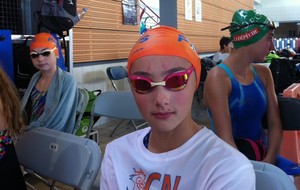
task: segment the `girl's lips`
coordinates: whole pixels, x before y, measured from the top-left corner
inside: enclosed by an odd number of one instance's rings
[[[152,115],[157,118],[160,119],[166,119],[170,117],[173,113],[174,112],[156,112],[158,113],[153,113]]]
[[[38,64],[38,67],[43,67],[49,65],[45,63],[46,64]]]

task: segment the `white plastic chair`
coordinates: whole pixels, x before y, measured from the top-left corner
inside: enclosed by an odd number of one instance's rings
[[[132,92],[110,91],[106,91],[108,92],[104,92],[97,96],[93,106],[91,116],[90,123],[87,135],[88,136],[93,127],[94,123],[94,118],[103,116],[113,118],[128,120],[132,121],[133,120],[144,120],[142,115],[140,113],[133,96]],[[140,125],[132,125],[134,126],[136,130],[148,123],[144,122]],[[119,124],[114,128],[113,132],[115,131],[118,126],[120,126]]]
[[[73,134],[77,133],[76,132],[80,127],[80,123],[82,119],[83,115],[85,111],[89,100],[89,96],[87,91],[85,89],[79,88],[78,89],[78,94],[79,92],[78,100],[78,104],[76,112],[76,119],[75,126]]]
[[[259,190],[297,190],[295,185],[290,177],[282,170],[274,165],[268,163],[250,160],[253,165],[255,171],[256,179],[256,189]]]
[[[78,100],[78,104],[76,112],[76,120],[75,127],[73,133],[74,134],[82,137],[86,137],[86,134],[81,135],[81,133],[83,133],[88,130],[88,126],[82,126],[84,127],[80,129],[81,125],[81,122],[85,112],[88,104],[90,100],[89,99],[89,94],[87,90],[82,88],[79,88],[78,90],[79,96]],[[98,138],[99,140],[99,135],[97,130],[93,130],[90,134],[89,138],[93,140],[98,144],[99,144]],[[94,92],[101,93],[101,90],[94,90],[96,91]],[[77,134],[78,130],[82,130],[79,133],[78,132]]]
[[[110,66],[112,67],[108,67],[106,70],[107,75],[110,80],[112,85],[115,90],[115,91],[119,91],[119,90],[115,81],[126,79],[127,82],[129,82],[128,77],[128,73],[127,69],[123,66]],[[146,122],[141,124],[137,124],[136,121],[132,120],[131,119],[128,123],[134,126],[136,130],[141,126],[145,125],[146,123]],[[110,136],[112,137],[117,128],[122,124],[124,120],[121,120],[116,126],[114,130],[112,132]]]
[[[36,128],[29,131],[20,136],[15,146],[16,151],[20,164],[30,173],[38,174],[44,178],[52,179],[53,183],[46,183],[50,189],[54,189],[55,182],[59,182],[66,185],[73,187],[80,190],[89,190],[97,176],[100,168],[101,160],[101,149],[95,141],[59,131],[40,127],[41,128]]]
[[[115,82],[116,81],[124,79],[127,79],[128,81],[128,73],[125,67],[121,66],[111,66],[113,67],[108,67],[106,70],[107,75],[110,80],[112,85],[115,90],[115,91],[119,91],[119,90]]]

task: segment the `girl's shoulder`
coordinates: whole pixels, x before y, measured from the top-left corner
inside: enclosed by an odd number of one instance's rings
[[[252,64],[253,67],[259,76],[260,78],[264,78],[272,74],[271,73],[271,72],[268,66],[260,64]]]
[[[216,66],[211,69],[208,73],[208,75],[210,75],[214,77],[215,79],[215,77],[220,78],[227,78],[228,76],[228,75],[226,71],[227,70],[230,72],[231,72],[229,68],[230,67],[225,66],[227,65],[223,66],[228,68],[228,69],[224,69],[222,65],[223,65],[225,64],[220,64]]]
[[[261,71],[265,71],[269,70],[269,68],[267,64],[259,64],[255,63],[251,65],[257,70]]]

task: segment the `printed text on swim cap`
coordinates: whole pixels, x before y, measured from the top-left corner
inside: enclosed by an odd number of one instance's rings
[[[235,35],[234,37],[234,41],[237,42],[241,41],[245,41],[251,38],[259,33],[259,29],[258,28],[254,28],[254,29],[250,31],[243,34]]]

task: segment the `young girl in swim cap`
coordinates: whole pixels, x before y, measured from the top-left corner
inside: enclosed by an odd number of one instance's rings
[[[128,69],[133,95],[141,113],[150,126],[124,136],[108,144],[106,148],[101,168],[101,190],[122,189],[211,189],[255,189],[255,176],[253,168],[249,160],[233,148],[221,140],[210,130],[192,120],[191,111],[193,96],[199,84],[201,68],[200,60],[194,46],[188,40],[183,33],[171,27],[161,26],[149,30],[136,42],[128,57]]]

